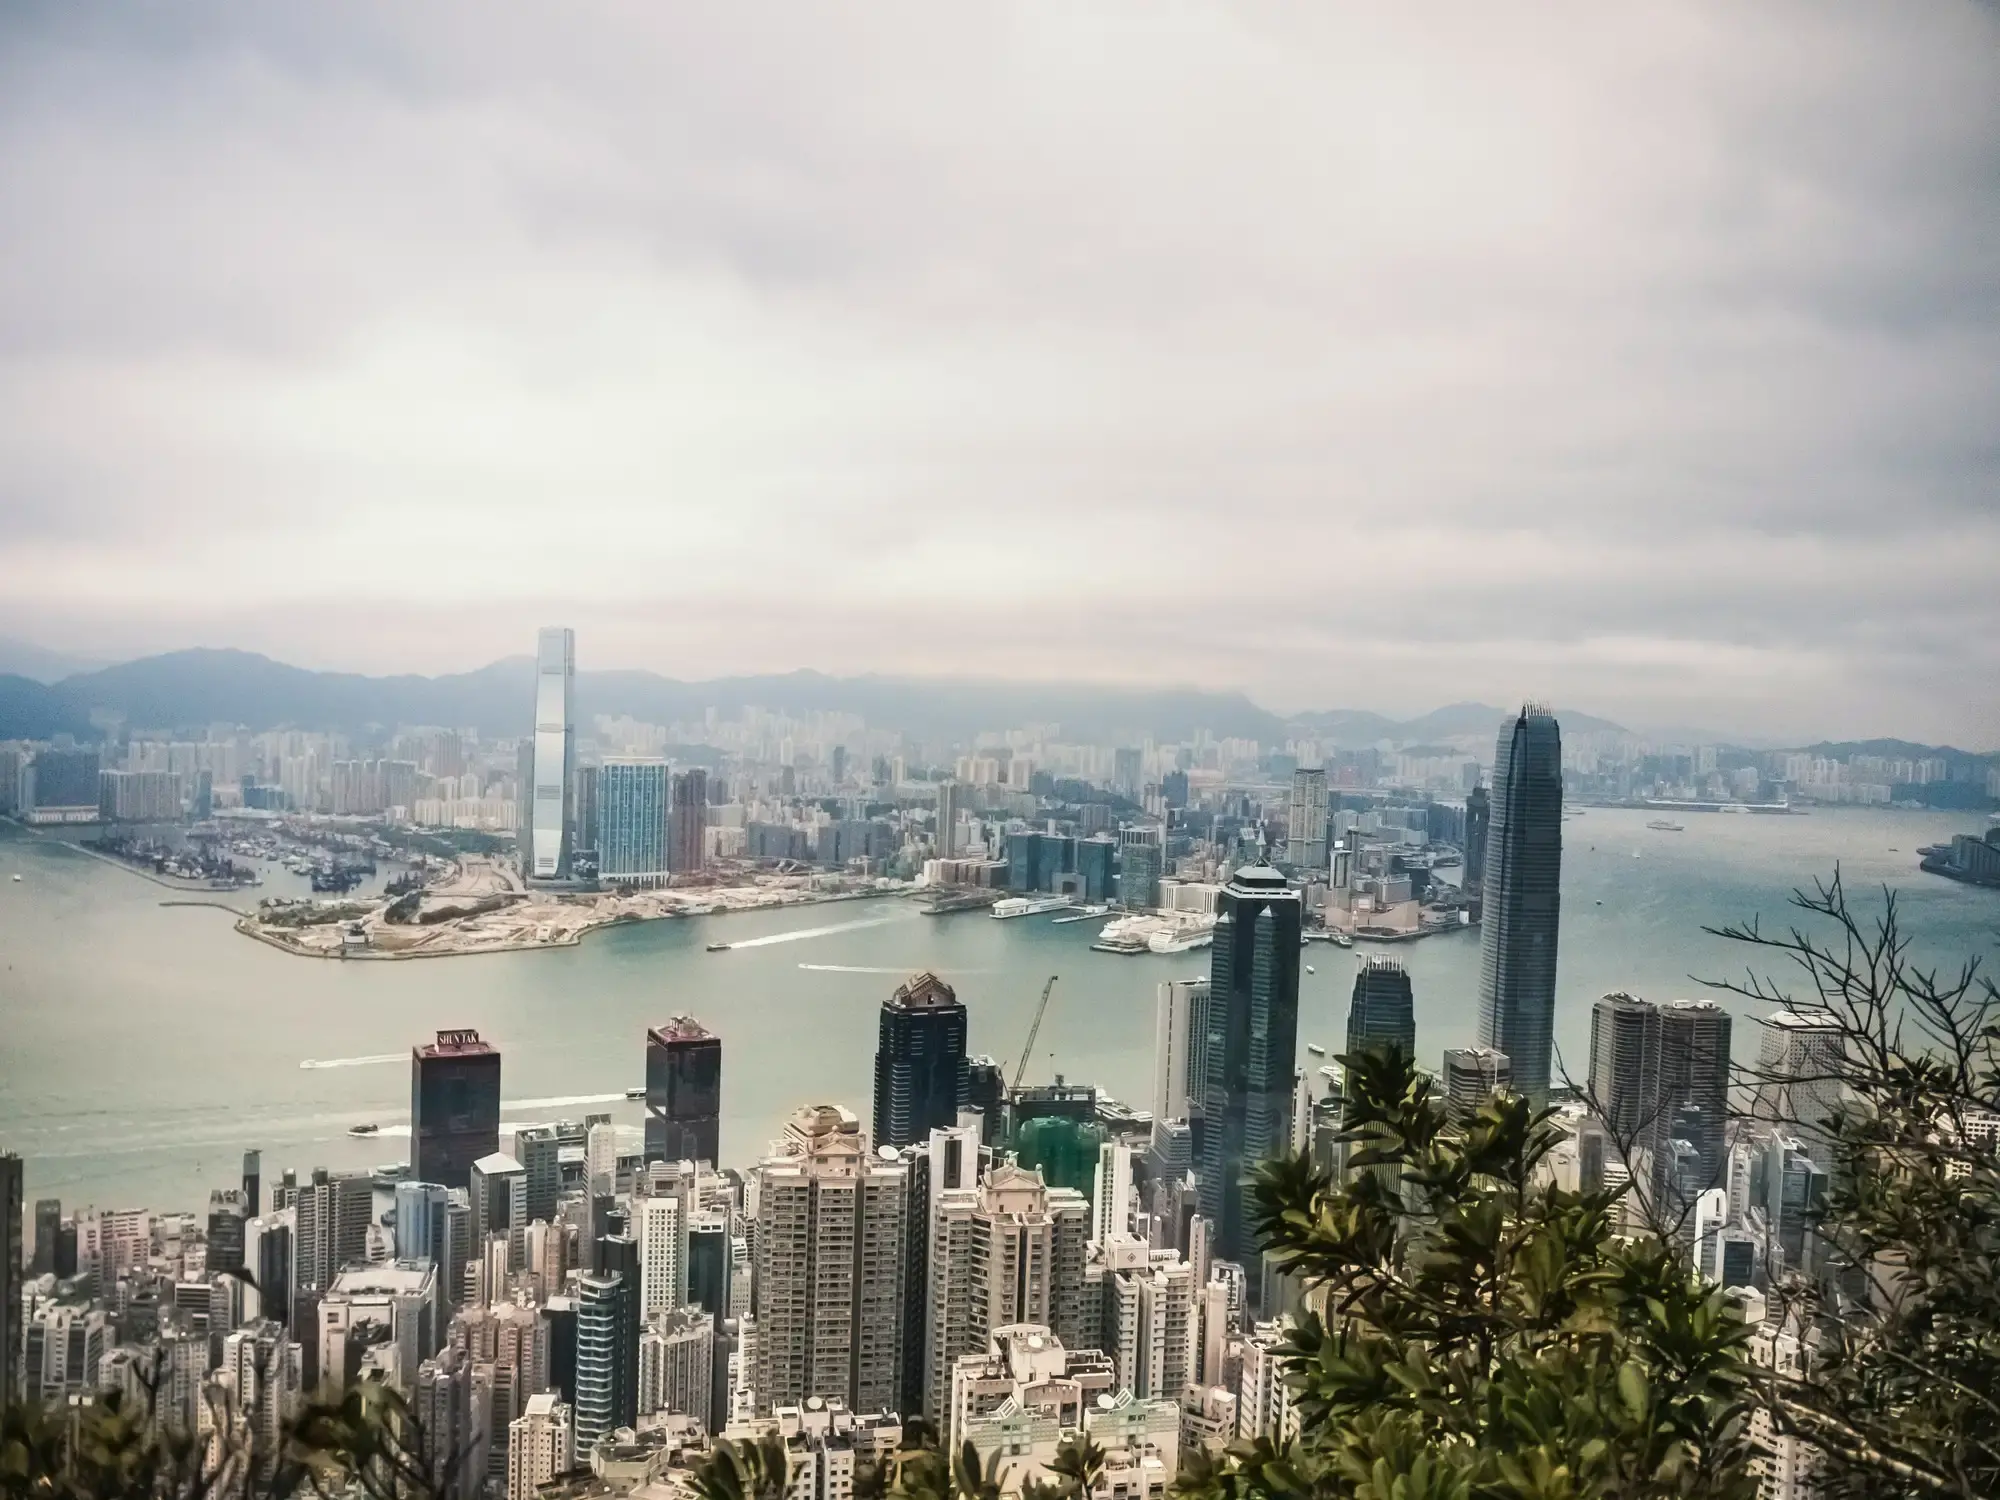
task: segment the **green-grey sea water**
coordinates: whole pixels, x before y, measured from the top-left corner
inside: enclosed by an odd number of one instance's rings
[[[234,933],[226,912],[161,906],[172,892],[56,843],[0,824],[0,1145],[27,1158],[28,1198],[60,1196],[66,1204],[192,1209],[235,1179],[242,1150],[261,1147],[267,1181],[286,1168],[369,1166],[407,1156],[408,1047],[440,1027],[475,1026],[503,1048],[507,1122],[608,1113],[634,1127],[641,1109],[623,1091],[641,1081],[645,1027],[677,1012],[695,1013],[725,1040],[723,1157],[747,1165],[796,1105],[830,1099],[868,1115],[878,1004],[904,974],[929,967],[945,975],[968,1005],[972,1047],[1014,1063],[1045,978],[1060,975],[1029,1075],[1092,1082],[1141,1108],[1149,1102],[1155,986],[1206,969],[1207,953],[1126,958],[1088,951],[1099,923],[923,917],[904,900],[619,927],[568,950],[400,963],[344,963],[291,957]],[[2000,944],[2000,894],[1918,874],[1914,847],[1979,824],[1979,817],[1835,809],[1800,817],[1688,816],[1682,834],[1646,830],[1647,813],[1594,809],[1566,823],[1557,1041],[1581,1072],[1592,999],[1613,988],[1662,999],[1700,992],[1694,977],[1740,974],[1748,955],[1703,934],[1700,928],[1753,915],[1783,921],[1790,889],[1841,865],[1851,888],[1876,904],[1884,881],[1901,891],[1907,927],[1935,960],[1994,959]],[[1413,972],[1421,1053],[1428,1059],[1473,1038],[1478,937],[1468,932],[1394,950]],[[1355,955],[1315,944],[1302,983],[1300,1041],[1339,1050]],[[351,1139],[347,1127],[367,1120],[383,1127],[374,1139]],[[705,944],[769,939],[712,955]]]

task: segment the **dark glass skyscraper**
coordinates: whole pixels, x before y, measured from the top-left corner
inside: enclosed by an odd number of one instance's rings
[[[1538,1104],[1546,1100],[1549,1091],[1560,901],[1562,769],[1559,723],[1547,710],[1529,704],[1501,730],[1498,740],[1483,883],[1479,1044],[1508,1054],[1514,1090]]]
[[[501,1095],[501,1054],[472,1030],[439,1031],[434,1042],[413,1049],[411,1110],[412,1180],[438,1183],[449,1187],[468,1188],[473,1162],[498,1151]]]
[[[1661,1006],[1661,1060],[1663,1105],[1672,1136],[1691,1142],[1697,1157],[1696,1181],[1702,1189],[1726,1186],[1725,1156],[1732,1035],[1732,1012],[1711,999],[1675,1000]]]
[[[1477,894],[1483,889],[1485,863],[1489,841],[1491,799],[1485,785],[1476,785],[1467,796],[1463,848],[1462,883],[1468,893]]]
[[[882,1007],[875,1067],[873,1130],[875,1146],[903,1147],[926,1140],[932,1128],[955,1126],[959,1110],[970,1102],[970,1082],[966,1043],[966,1011],[949,985],[927,971],[898,988]]]
[[[1201,1211],[1214,1227],[1214,1256],[1248,1267],[1256,1263],[1258,1248],[1244,1179],[1257,1162],[1288,1146],[1294,1088],[1302,901],[1279,872],[1265,865],[1240,868],[1220,893],[1213,943],[1202,1103],[1204,1122],[1199,1157]]]
[[[24,1338],[23,1311],[24,1272],[22,1235],[25,1200],[24,1164],[21,1157],[12,1153],[0,1153],[0,1409],[11,1405],[22,1393]]]
[[[663,1025],[648,1029],[646,1051],[646,1116],[644,1124],[644,1153],[646,1161],[691,1161],[718,1163],[722,1053],[721,1040],[690,1016],[676,1016]]]
[[[1394,1044],[1406,1059],[1415,1057],[1415,1030],[1413,996],[1409,974],[1400,964],[1388,959],[1370,958],[1357,965],[1347,1024],[1346,1051],[1351,1054],[1370,1047],[1383,1048]]]

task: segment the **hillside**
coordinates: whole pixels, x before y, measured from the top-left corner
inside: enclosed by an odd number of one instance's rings
[[[1059,723],[1065,736],[1102,744],[1186,740],[1201,731],[1273,744],[1304,735],[1346,746],[1490,740],[1507,711],[1480,703],[1457,703],[1405,722],[1365,710],[1339,709],[1280,717],[1240,694],[1189,688],[1119,688],[1100,685],[866,675],[845,677],[810,671],[686,682],[647,671],[579,672],[576,685],[578,720],[616,714],[660,724],[693,720],[712,707],[731,714],[747,706],[795,715],[828,712],[855,714],[871,725],[898,728],[923,741],[967,743],[983,732],[1039,723]],[[533,692],[533,659],[511,656],[466,674],[378,676],[300,669],[248,651],[202,649],[173,652],[74,675],[49,686],[21,677],[0,678],[0,737],[42,738],[64,729],[86,733],[92,713],[116,713],[132,730],[193,733],[219,723],[257,730],[286,727],[364,734],[417,723],[473,728],[488,736],[513,736],[529,729]],[[1563,711],[1565,728],[1615,730],[1609,721]]]

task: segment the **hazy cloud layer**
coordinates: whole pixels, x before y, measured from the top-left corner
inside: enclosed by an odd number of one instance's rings
[[[0,629],[81,652],[232,643],[309,665],[447,671],[523,649],[542,620],[574,622],[585,661],[696,676],[791,667],[1094,677],[1241,686],[1277,708],[1351,703],[1407,713],[1451,698],[1545,696],[1630,720],[2000,741],[2000,19],[1977,4],[1553,6],[244,6],[9,6],[0,24]]]

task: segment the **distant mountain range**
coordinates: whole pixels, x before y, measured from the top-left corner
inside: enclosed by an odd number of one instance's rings
[[[1337,710],[1284,717],[1263,709],[1242,694],[1186,688],[1123,689],[1094,685],[878,676],[836,677],[813,671],[684,682],[643,671],[579,672],[576,687],[579,722],[603,713],[663,724],[696,719],[710,706],[730,714],[746,706],[787,713],[842,712],[928,740],[969,742],[981,733],[1036,723],[1059,723],[1065,736],[1098,743],[1185,740],[1200,731],[1274,744],[1300,734],[1354,748],[1378,743],[1427,744],[1493,736],[1507,711],[1488,705],[1461,702],[1404,722],[1362,710]],[[434,677],[376,677],[296,668],[251,652],[191,649],[132,661],[43,683],[26,674],[0,676],[0,738],[44,738],[65,731],[85,736],[109,714],[138,730],[196,730],[218,723],[254,730],[284,727],[357,733],[418,724],[473,728],[492,736],[518,735],[530,729],[534,669],[531,657],[509,657],[472,672]],[[1559,714],[1569,732],[1618,731],[1617,724],[1564,710]]]

